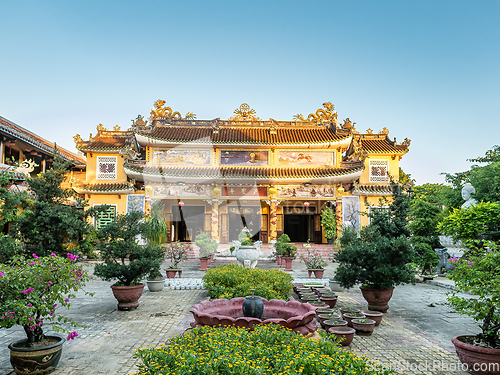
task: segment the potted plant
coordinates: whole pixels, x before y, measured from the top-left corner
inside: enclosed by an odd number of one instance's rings
[[[49,256],[39,257],[34,254],[31,260],[16,255],[8,264],[0,264],[0,327],[9,328],[18,325],[23,327],[26,337],[9,345],[11,353],[11,363],[18,374],[44,373],[57,366],[62,352],[62,346],[65,339],[57,335],[46,336],[43,331],[46,326],[50,325],[58,331],[68,333],[67,339],[71,340],[79,335],[75,332],[70,332],[57,323],[62,320],[74,327],[80,326],[70,319],[59,315],[61,310],[56,310],[57,306],[71,307],[70,299],[75,297],[74,293],[84,286],[89,279],[87,272],[76,261],[79,256],[68,253],[66,259],[53,253]]]
[[[188,243],[178,242],[178,241],[170,244],[165,251],[167,259],[170,259],[170,264],[166,270],[167,278],[174,278],[177,272],[179,273],[179,278],[181,277],[182,271],[178,266],[180,262],[188,260],[188,252],[192,251],[192,246]]]
[[[368,309],[385,312],[389,307],[388,302],[392,296],[394,286],[405,283],[415,282],[414,271],[409,264],[414,259],[413,250],[408,239],[410,233],[407,227],[407,219],[409,207],[408,198],[402,195],[399,184],[391,183],[393,198],[388,210],[379,209],[370,211],[370,224],[364,227],[358,232],[349,227],[344,229],[340,242],[341,248],[335,256],[335,260],[340,263],[336,271],[335,278],[343,288],[350,288],[359,283],[363,284],[360,288],[365,299],[368,303]]]
[[[148,242],[154,245],[162,245],[168,241],[168,227],[165,220],[163,212],[165,207],[161,201],[154,201],[151,205],[149,216],[147,218],[147,224],[145,227],[145,236]]]
[[[276,243],[276,249],[277,251],[285,261],[285,265],[286,271],[292,271],[292,262],[294,258],[295,260],[297,250],[296,246],[291,244],[289,236],[286,234],[282,234],[278,239]]]
[[[140,212],[132,212],[125,215],[118,215],[116,219],[98,231],[98,242],[97,247],[104,262],[95,266],[94,274],[106,281],[118,280],[111,288],[115,297],[118,301],[118,310],[129,310],[136,309],[139,305],[138,301],[144,289],[144,284],[140,282],[145,276],[150,275],[159,269],[164,258],[163,250],[158,246],[149,243],[145,246],[139,245],[138,241],[146,232],[145,224],[142,220],[144,215]]]
[[[199,248],[200,260],[201,264],[200,271],[207,271],[208,262],[211,256],[217,251],[218,245],[217,240],[211,239],[207,233],[202,232],[196,236],[195,243]]]
[[[245,227],[238,236],[238,240],[232,242],[235,249],[234,249],[233,253],[237,260],[238,265],[244,266],[246,261],[249,264],[251,268],[255,268],[258,262],[259,257],[263,255],[260,249],[262,242],[260,241],[253,241],[252,236],[249,230]]]
[[[346,326],[334,326],[329,329],[328,328],[328,332],[334,335],[338,343],[339,341],[341,346],[348,346],[351,344],[354,337],[355,331],[354,329]]]
[[[500,267],[500,246],[492,242],[487,242],[484,248],[477,248],[468,252],[468,259],[453,258],[449,260],[455,265],[455,269],[448,277],[455,282],[456,292],[449,292],[447,297],[448,301],[458,313],[471,316],[475,321],[480,322],[481,333],[474,336],[457,336],[452,339],[461,362],[468,365],[468,370],[474,374],[498,374],[500,370]]]
[[[374,330],[375,325],[375,321],[370,319],[364,318],[359,318],[355,319],[352,319],[351,323],[353,328],[356,330],[356,334],[362,336],[368,336],[372,334]]]
[[[301,254],[300,256],[301,260],[305,263],[308,273],[309,279],[313,272],[316,278],[322,278],[324,273],[324,269],[327,265],[326,256],[323,254],[316,252],[311,253],[309,249],[307,251],[307,255]]]
[[[320,217],[321,215],[321,225],[324,230],[324,234],[329,244],[333,244],[336,235],[337,227],[337,222],[336,214],[333,209],[329,207],[325,207],[322,211]]]

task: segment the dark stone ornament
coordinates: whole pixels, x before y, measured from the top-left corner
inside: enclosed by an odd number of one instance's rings
[[[251,317],[259,319],[262,319],[264,308],[264,304],[261,297],[254,295],[254,289],[252,289],[252,296],[247,296],[243,302],[242,307],[243,313],[245,317]]]

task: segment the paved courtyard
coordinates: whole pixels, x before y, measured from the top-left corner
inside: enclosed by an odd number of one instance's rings
[[[88,326],[86,330],[76,329],[79,335],[75,340],[65,343],[63,355],[55,375],[130,374],[136,371],[135,361],[132,357],[136,348],[148,345],[158,346],[177,333],[182,333],[193,319],[188,311],[191,306],[207,297],[205,290],[177,290],[167,287],[161,292],[151,294],[146,287],[138,309],[130,312],[117,312],[116,302],[109,287],[111,283],[95,279],[88,284],[87,290],[95,293],[94,297],[85,296],[83,292],[79,293],[67,315],[79,323]],[[457,334],[473,334],[479,331],[476,324],[469,318],[458,315],[445,304],[445,294],[453,284],[441,278],[433,282],[441,286],[421,283],[396,287],[389,309],[380,325],[370,337],[354,337],[351,349],[390,366],[398,373],[443,375],[448,374],[466,374],[456,369],[459,363],[450,339]],[[25,337],[21,328],[0,331],[0,375],[15,374],[11,371],[7,346],[10,342]],[[340,292],[338,306],[351,306],[366,309],[366,304],[358,288],[353,288],[348,291]],[[199,260],[182,263],[183,278],[201,278],[205,272],[199,271]],[[292,275],[296,278],[307,278],[307,272],[302,262],[294,261]],[[270,261],[260,261],[258,268],[275,268],[276,264]],[[329,265],[325,273],[325,278],[332,277],[335,265]],[[94,266],[90,263],[86,265],[91,272]],[[216,261],[211,267],[224,262]]]

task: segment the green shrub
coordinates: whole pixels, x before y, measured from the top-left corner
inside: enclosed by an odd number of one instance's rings
[[[275,245],[275,246],[277,253],[283,257],[293,257],[295,258],[297,250],[296,246],[291,244],[289,236],[286,234],[282,234],[278,239]]]
[[[133,356],[143,362],[138,364],[139,370],[135,375],[184,374],[284,374],[290,375],[301,374],[362,374],[371,375],[388,373],[366,359],[358,356],[352,352],[341,349],[338,344],[326,339],[311,340],[290,330],[274,325],[256,326],[253,331],[237,327],[199,327],[183,335],[173,337],[167,345],[163,345],[158,348],[139,348]]]
[[[19,253],[19,246],[13,238],[9,236],[2,233],[0,233],[0,263],[5,263],[11,259],[13,258],[13,256]]]
[[[195,239],[195,244],[199,247],[200,257],[203,258],[211,256],[212,254],[216,252],[218,248],[218,244],[216,240],[210,238],[208,234],[203,232],[203,233],[198,234]]]
[[[268,299],[282,299],[287,300],[290,292],[293,287],[292,280],[292,276],[278,269],[266,270],[262,270],[243,267],[233,264],[232,264],[209,269],[203,277],[204,285],[207,290],[211,298],[224,298],[229,299],[237,297],[243,297],[251,295],[251,289],[255,289],[255,295]]]

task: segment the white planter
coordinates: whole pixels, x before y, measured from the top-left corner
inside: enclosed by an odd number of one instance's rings
[[[252,246],[243,246],[239,245],[233,253],[237,260],[238,265],[244,266],[246,261],[249,263],[251,268],[255,268],[258,262],[259,257],[263,255],[260,249],[260,244],[255,244]]]
[[[330,289],[333,291],[340,292],[342,292],[346,290],[340,286],[338,282],[333,280],[329,280]]]
[[[162,290],[165,284],[165,280],[152,281],[146,280],[147,286],[150,292],[158,292]]]

